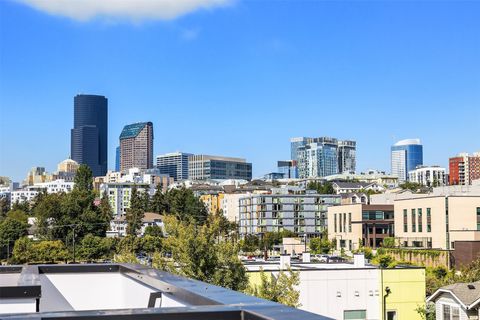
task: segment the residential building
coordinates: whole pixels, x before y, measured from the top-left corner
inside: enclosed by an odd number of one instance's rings
[[[94,176],[103,176],[107,173],[108,155],[107,149],[108,137],[108,101],[106,97],[97,95],[89,95],[79,94],[74,97],[74,126],[71,132],[71,159],[80,164],[85,164],[89,166],[92,171]]]
[[[224,216],[231,222],[238,222],[240,218],[240,199],[248,195],[246,194],[248,193],[224,193],[222,201],[221,206]]]
[[[268,180],[272,181],[275,180],[284,179],[285,176],[284,173],[276,172],[271,172],[266,174],[265,174],[263,178],[264,180]]]
[[[153,122],[140,122],[124,126],[119,138],[120,142],[120,171],[124,171],[133,168],[146,169],[153,168]]]
[[[283,173],[283,178],[290,179],[294,179],[298,178],[298,172],[297,161],[295,160],[282,160],[277,162],[277,166],[278,170],[279,173]]]
[[[357,204],[361,203],[362,204],[369,204],[369,195],[368,195],[364,193],[342,193],[340,194],[341,198],[341,205]]]
[[[19,204],[27,202],[28,203],[32,203],[35,198],[39,193],[41,191],[38,189],[31,188],[27,189],[17,190],[11,192],[10,195],[10,204],[12,208],[14,204],[19,203]]]
[[[290,138],[291,146],[291,159],[297,162],[299,178],[316,178],[346,172],[355,172],[356,166],[356,142],[351,140],[339,140],[335,138],[325,137],[312,138],[308,137]]]
[[[75,179],[76,172],[79,167],[79,164],[75,161],[71,159],[65,159],[57,165],[57,170],[56,172],[52,174],[52,180],[63,180],[66,182],[74,182],[74,177]]]
[[[214,213],[219,213],[222,208],[222,202],[224,197],[224,193],[220,192],[221,193],[215,193],[203,194],[199,196],[200,200],[204,203],[209,213],[216,214]]]
[[[41,183],[49,181],[51,181],[52,177],[45,169],[44,167],[33,167],[28,173],[26,178],[23,182],[23,186],[31,186],[37,183]]]
[[[415,312],[417,308],[425,306],[425,269],[420,267],[398,267],[386,269],[382,269],[377,266],[366,264],[363,255],[354,255],[354,263],[331,263],[293,262],[289,261],[290,256],[282,256],[281,263],[271,263],[265,262],[245,263],[250,286],[261,285],[261,270],[269,276],[277,277],[280,271],[289,267],[294,271],[299,273],[299,285],[298,285],[300,309],[306,311],[326,316],[332,319],[393,319],[422,320],[421,314]]]
[[[327,209],[330,206],[339,205],[341,200],[340,196],[334,195],[322,195],[310,190],[303,194],[295,194],[289,193],[285,188],[272,189],[271,194],[251,194],[239,199],[239,209],[240,213],[239,222],[239,232],[242,237],[248,234],[262,235],[266,232],[279,232],[283,230],[289,230],[300,236],[317,236],[326,229]]]
[[[375,183],[378,185],[383,186],[387,188],[396,188],[398,185],[398,177],[394,175],[388,174],[382,171],[370,170],[366,172],[362,172],[359,174],[347,173],[343,173],[327,176],[323,178],[327,181],[355,181],[360,182]]]
[[[37,189],[41,189],[47,192],[48,193],[68,193],[72,191],[74,186],[74,182],[72,182],[66,181],[62,179],[41,183],[36,183],[33,187]]]
[[[456,156],[449,159],[449,185],[471,185],[474,180],[480,179],[480,152],[478,152],[471,155],[467,153],[462,153]]]
[[[116,216],[111,220],[110,225],[110,230],[107,231],[107,236],[112,237],[123,237],[127,235],[127,226],[128,224],[126,219],[126,215],[119,215],[121,216]],[[142,223],[139,231],[138,232],[138,236],[143,236],[147,227],[150,226],[157,226],[163,229],[164,225],[163,224],[163,217],[159,214],[151,212],[145,212],[142,218]]]
[[[406,139],[396,142],[391,148],[391,173],[399,178],[399,183],[402,183],[408,180],[408,173],[413,170],[418,166],[423,164],[423,147],[419,139]]]
[[[107,194],[112,210],[114,216],[118,217],[125,214],[130,207],[130,202],[132,190],[135,186],[139,193],[147,192],[152,196],[156,190],[150,186],[150,184],[145,183],[139,184],[131,182],[118,182],[116,183],[104,183],[100,186],[101,196],[103,197],[104,191]]]
[[[229,179],[237,179],[252,180],[252,163],[247,163],[245,159],[239,158],[224,157],[207,155],[193,155],[189,157],[189,179],[194,180],[205,180],[216,179],[220,180]]]
[[[362,246],[376,248],[381,246],[385,238],[394,236],[394,205],[378,205],[356,204],[331,207],[328,208],[328,238],[336,240],[336,250],[344,249],[350,251],[357,250]]]
[[[416,183],[426,186],[431,187],[436,187],[445,185],[447,181],[446,169],[439,166],[425,166],[417,166],[415,169],[408,172],[409,178],[409,182]]]
[[[77,319],[88,320],[119,319],[123,320],[168,319],[184,320],[188,319],[207,320],[219,320],[223,319],[236,320],[248,319],[265,320],[284,320],[291,319],[314,320],[327,320],[328,318],[284,305],[258,298],[235,291],[173,274],[143,265],[124,263],[109,263],[107,264],[62,264],[11,266],[0,266],[0,290],[1,294],[0,313],[3,320],[24,319],[45,319],[70,320]]]
[[[338,173],[351,172],[356,172],[356,141],[346,140],[338,140]]]
[[[427,303],[435,303],[435,316],[437,320],[478,319],[480,314],[480,281],[469,283],[456,283],[442,287],[439,289],[427,299]]]
[[[419,198],[399,199],[394,201],[395,236],[400,246],[407,247],[434,248],[448,250],[455,249],[455,241],[476,241],[480,240],[480,196],[456,195],[425,196]]]
[[[386,189],[382,186],[375,183],[360,182],[338,181],[334,181],[333,183],[332,181],[332,186],[336,193],[337,194],[349,193],[353,193],[360,192],[366,190],[371,190],[377,192],[381,192],[385,190]]]
[[[156,166],[162,174],[167,174],[174,179],[174,181],[188,180],[189,161],[189,157],[194,155],[189,153],[177,152],[169,153],[157,156],[156,159]]]
[[[322,177],[338,173],[338,168],[337,139],[325,139],[324,141],[317,143],[316,142],[307,144],[303,146],[298,147],[297,151],[298,165],[299,178],[303,179],[310,178],[315,178]]]

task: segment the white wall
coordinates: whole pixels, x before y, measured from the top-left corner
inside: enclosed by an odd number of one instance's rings
[[[379,274],[377,269],[352,269],[350,270],[306,270],[300,272],[300,285],[299,285],[301,309],[318,314],[336,319],[343,319],[343,310],[367,310],[367,319],[380,319],[380,299],[378,290],[379,286]],[[337,297],[337,293],[340,293],[340,297]]]
[[[103,273],[85,273],[45,274],[41,274],[40,278],[42,286],[42,292],[47,289],[51,291],[43,295],[40,302],[40,311],[60,311],[61,307],[69,309],[69,304],[73,310],[91,310],[135,308],[146,308],[148,304],[150,293],[156,291],[133,280],[118,273]],[[167,295],[162,298],[162,307],[173,306],[182,306],[186,305],[173,299]],[[60,294],[54,295],[56,289]],[[61,296],[66,300],[61,302]]]
[[[1,299],[0,302],[0,314],[11,313],[25,313],[36,312],[36,303],[35,299]]]

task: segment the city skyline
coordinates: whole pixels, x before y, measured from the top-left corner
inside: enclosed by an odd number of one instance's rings
[[[0,174],[21,181],[32,166],[43,166],[52,172],[58,162],[68,157],[73,116],[72,99],[78,92],[103,95],[109,99],[108,168],[114,170],[115,150],[122,127],[126,124],[141,121],[152,121],[155,126],[154,156],[175,151],[242,157],[253,163],[254,177],[276,170],[277,159],[290,159],[289,138],[301,136],[330,136],[357,141],[357,172],[370,168],[390,171],[390,148],[397,140],[419,137],[424,145],[424,164],[448,167],[448,159],[461,152],[475,153],[480,148],[476,124],[480,116],[480,66],[477,59],[480,48],[475,36],[480,24],[473,13],[480,5],[475,3],[391,4],[286,3],[268,4],[240,1],[230,6],[191,13],[172,21],[123,22],[109,23],[104,20],[75,21],[41,12],[12,1],[0,2],[1,37],[0,132]],[[271,13],[270,25],[261,24],[266,13]],[[346,19],[351,20],[351,29],[338,23]],[[291,23],[284,25],[284,17],[291,17]],[[363,21],[366,13],[373,19]],[[229,25],[228,20],[235,20],[235,26]]]

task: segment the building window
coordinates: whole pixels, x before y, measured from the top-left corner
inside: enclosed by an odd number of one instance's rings
[[[334,214],[334,231],[336,234],[337,230],[337,214]]]
[[[447,305],[443,304],[442,307],[442,315],[443,315],[442,319],[446,320],[450,320],[450,314],[451,316],[450,309],[450,305]]]
[[[346,213],[343,213],[343,232],[346,232],[346,217],[347,217]]]
[[[408,232],[408,216],[407,209],[405,209],[403,210],[404,226],[404,232]]]
[[[411,218],[412,228],[412,232],[416,232],[416,216],[415,209],[411,209]]]
[[[426,211],[427,209],[427,232],[431,232],[431,208],[427,208]]]
[[[391,311],[387,311],[386,319],[389,320],[397,320],[397,311],[395,311],[389,310]]]
[[[349,224],[348,232],[352,232],[352,226],[351,213],[348,213],[348,226]],[[478,218],[478,213],[477,216]]]
[[[422,216],[422,209],[420,208],[418,208],[418,232],[422,232],[423,231]]]
[[[345,310],[343,319],[346,320],[357,320],[366,319],[366,310]]]
[[[451,319],[454,320],[458,320],[460,319],[459,314],[459,308],[457,307],[453,307],[452,305],[451,310]]]
[[[480,231],[480,207],[477,207],[476,209],[477,225],[477,230]]]

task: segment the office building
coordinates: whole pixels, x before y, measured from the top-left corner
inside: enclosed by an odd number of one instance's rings
[[[66,182],[74,182],[74,179],[77,171],[79,167],[79,164],[75,161],[71,159],[65,159],[57,165],[57,170],[56,172],[52,174],[52,181],[59,180],[63,180]]]
[[[173,274],[143,265],[111,263],[107,264],[62,264],[11,266],[0,266],[0,291],[1,295],[0,313],[3,320],[15,319],[100,320],[104,319],[133,320],[159,319],[166,320],[185,320],[189,319],[204,320],[248,320],[284,320],[291,319],[314,320],[325,320],[329,318],[217,286]]]
[[[171,177],[176,181],[179,181],[188,179],[189,161],[189,157],[194,155],[188,153],[178,152],[169,153],[157,156],[156,159],[156,166],[162,174],[167,174]]]
[[[304,194],[292,194],[281,188],[277,189],[272,189],[272,194],[250,194],[239,199],[239,232],[241,236],[252,234],[257,235],[261,235],[267,232],[279,232],[283,230],[289,230],[300,236],[319,236],[326,227],[327,210],[329,206],[339,205],[342,197],[335,195],[320,195],[313,191],[309,191]]]
[[[335,239],[337,250],[345,249],[350,251],[357,250],[362,247],[366,247],[377,248],[381,246],[385,238],[394,236],[394,205],[378,205],[356,204],[347,205],[337,206],[328,208],[328,239]]]
[[[356,168],[356,142],[352,140],[339,140],[335,138],[325,137],[309,138],[311,137],[298,137],[290,139],[291,145],[291,159],[297,161],[298,173],[298,177],[303,179],[306,178],[315,178],[347,172],[355,172]]]
[[[115,171],[118,172],[120,171],[120,158],[121,160],[120,153],[120,146],[117,146],[116,148],[115,167]]]
[[[448,250],[455,249],[455,241],[474,241],[479,239],[478,235],[480,232],[480,196],[446,195],[440,195],[438,196],[426,196],[418,198],[400,199],[394,201],[395,236],[399,244],[404,247],[434,248]]]
[[[107,170],[108,156],[107,152],[108,134],[108,101],[106,97],[97,95],[87,95],[81,94],[74,97],[74,126],[71,132],[71,159],[80,164],[85,164],[89,166],[92,171],[94,176],[101,176],[106,174]]]
[[[278,172],[283,174],[283,178],[288,179],[293,179],[298,178],[298,172],[297,161],[295,160],[282,160],[277,162],[277,164]]]
[[[480,152],[478,152],[471,155],[467,153],[462,153],[455,157],[449,158],[449,185],[471,185],[473,180],[480,180]]]
[[[397,175],[400,184],[408,180],[408,173],[413,170],[418,166],[423,165],[423,147],[419,139],[407,139],[396,142],[391,148],[391,169],[392,175]]]
[[[430,187],[435,187],[442,186],[446,185],[447,179],[446,169],[439,166],[417,166],[417,168],[413,170],[408,173],[409,176],[408,181],[414,183],[418,183],[418,184]]]
[[[128,125],[125,126],[122,131],[120,137],[120,171],[128,170],[128,169],[133,168],[148,169],[153,167],[153,126],[152,122],[141,122]]]
[[[240,158],[236,158],[205,155],[193,155],[189,157],[189,179],[194,180],[202,180],[219,179],[217,180],[233,179],[252,180],[252,164],[245,161],[247,160]]]

